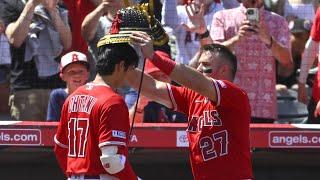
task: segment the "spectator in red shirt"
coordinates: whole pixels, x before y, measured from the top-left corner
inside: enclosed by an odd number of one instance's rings
[[[81,26],[82,22],[86,16],[88,14],[92,11],[93,11],[95,7],[99,4],[101,0],[63,0],[65,4],[67,7],[69,15],[72,35],[72,43],[71,50],[81,52],[85,54],[87,53],[87,44],[86,42],[81,35]]]

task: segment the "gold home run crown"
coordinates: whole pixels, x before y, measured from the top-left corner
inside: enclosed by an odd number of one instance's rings
[[[140,5],[131,6],[118,11],[112,23],[111,27],[110,32],[100,39],[97,45],[99,47],[107,44],[126,43],[130,42],[130,36],[132,32],[139,31],[143,31],[151,35],[154,41],[154,45],[161,46],[168,42],[168,36],[158,20],[154,17],[153,12],[153,2],[149,3],[144,3]]]

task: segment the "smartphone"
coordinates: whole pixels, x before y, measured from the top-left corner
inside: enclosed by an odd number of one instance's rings
[[[247,21],[248,19],[252,25],[255,24],[259,23],[259,12],[258,8],[248,8],[246,12]]]

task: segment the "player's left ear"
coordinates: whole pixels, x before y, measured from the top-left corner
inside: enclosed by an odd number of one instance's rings
[[[124,71],[124,63],[122,60],[121,62],[115,65],[114,72],[119,72]]]
[[[225,77],[227,76],[225,75],[228,75],[230,70],[228,65],[227,64],[223,64],[219,69],[219,72],[220,76]]]
[[[122,71],[126,71],[125,63],[126,62],[122,61],[119,63],[119,67],[120,67]]]

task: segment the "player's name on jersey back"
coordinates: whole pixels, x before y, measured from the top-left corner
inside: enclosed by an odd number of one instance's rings
[[[75,95],[71,97],[69,101],[68,111],[69,113],[74,112],[82,112],[90,114],[91,111],[93,107],[97,100],[98,99],[92,96],[86,95]]]

